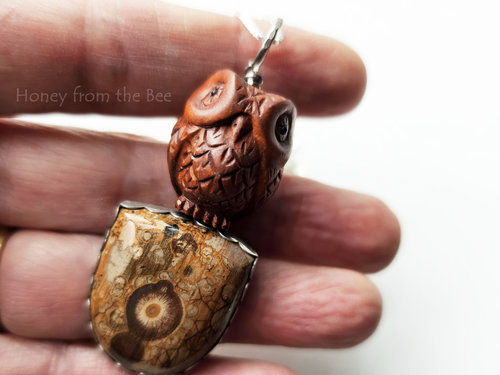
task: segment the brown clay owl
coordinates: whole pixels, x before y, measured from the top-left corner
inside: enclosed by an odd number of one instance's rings
[[[291,152],[293,126],[296,115],[296,109],[292,102],[278,95],[267,93],[249,84],[235,73],[229,70],[222,70],[216,72],[195,91],[187,101],[184,112],[174,127],[168,151],[169,170],[173,185],[179,197],[176,203],[176,208],[216,228],[228,229],[230,219],[236,215],[255,208],[271,196],[277,188],[281,179],[284,166]]]

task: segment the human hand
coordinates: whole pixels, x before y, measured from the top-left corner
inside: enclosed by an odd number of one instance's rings
[[[166,144],[139,137],[33,125],[6,118],[0,120],[0,224],[17,228],[3,248],[0,260],[0,317],[6,332],[0,335],[0,361],[3,374],[127,374],[89,342],[87,299],[90,279],[97,260],[104,231],[111,222],[118,202],[127,199],[171,206],[176,198],[167,173]],[[198,12],[151,1],[133,2],[51,1],[13,0],[0,3],[1,28],[0,33],[0,114],[8,116],[20,113],[59,111],[138,115],[178,115],[188,94],[213,71],[228,67],[240,72],[260,46],[235,19]],[[397,220],[387,207],[375,198],[330,187],[302,178],[286,175],[276,195],[254,215],[234,223],[232,231],[256,249],[261,256],[250,289],[223,341],[308,347],[335,348],[354,345],[369,336],[378,323],[382,305],[378,291],[361,272],[374,272],[389,264],[398,247],[400,234]],[[293,99],[301,115],[335,115],[355,107],[365,89],[365,70],[357,55],[337,41],[289,28],[284,41],[271,51],[262,69],[266,89]],[[284,367],[259,361],[211,356],[192,370],[191,374],[290,374]],[[18,89],[34,92],[67,93],[65,102],[19,100]],[[72,96],[76,87],[84,93],[109,93],[110,102],[82,101]],[[114,93],[125,86],[130,93],[142,93],[142,101],[119,101]],[[172,102],[145,100],[148,90],[171,92]]]

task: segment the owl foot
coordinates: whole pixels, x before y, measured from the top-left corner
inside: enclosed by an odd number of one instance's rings
[[[227,230],[229,227],[229,222],[226,218],[219,214],[213,214],[204,208],[192,202],[187,198],[183,195],[180,195],[176,203],[176,207],[178,210],[187,214],[198,220],[202,221],[206,224],[213,227],[215,229],[222,229]]]

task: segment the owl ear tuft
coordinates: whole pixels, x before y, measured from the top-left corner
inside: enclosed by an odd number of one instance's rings
[[[208,78],[202,85],[198,87],[186,102],[184,113],[184,119],[199,126],[209,126],[216,122],[229,118],[242,111],[242,107],[239,103],[239,96],[245,88],[247,84],[244,80],[231,70],[219,70]]]

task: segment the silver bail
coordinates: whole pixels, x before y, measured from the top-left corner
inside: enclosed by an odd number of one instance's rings
[[[257,88],[261,88],[263,83],[263,77],[259,74],[259,70],[264,60],[267,55],[270,48],[274,42],[282,26],[283,22],[282,18],[278,18],[275,23],[273,28],[263,43],[254,60],[250,62],[245,71],[245,75],[244,77],[247,83]]]

